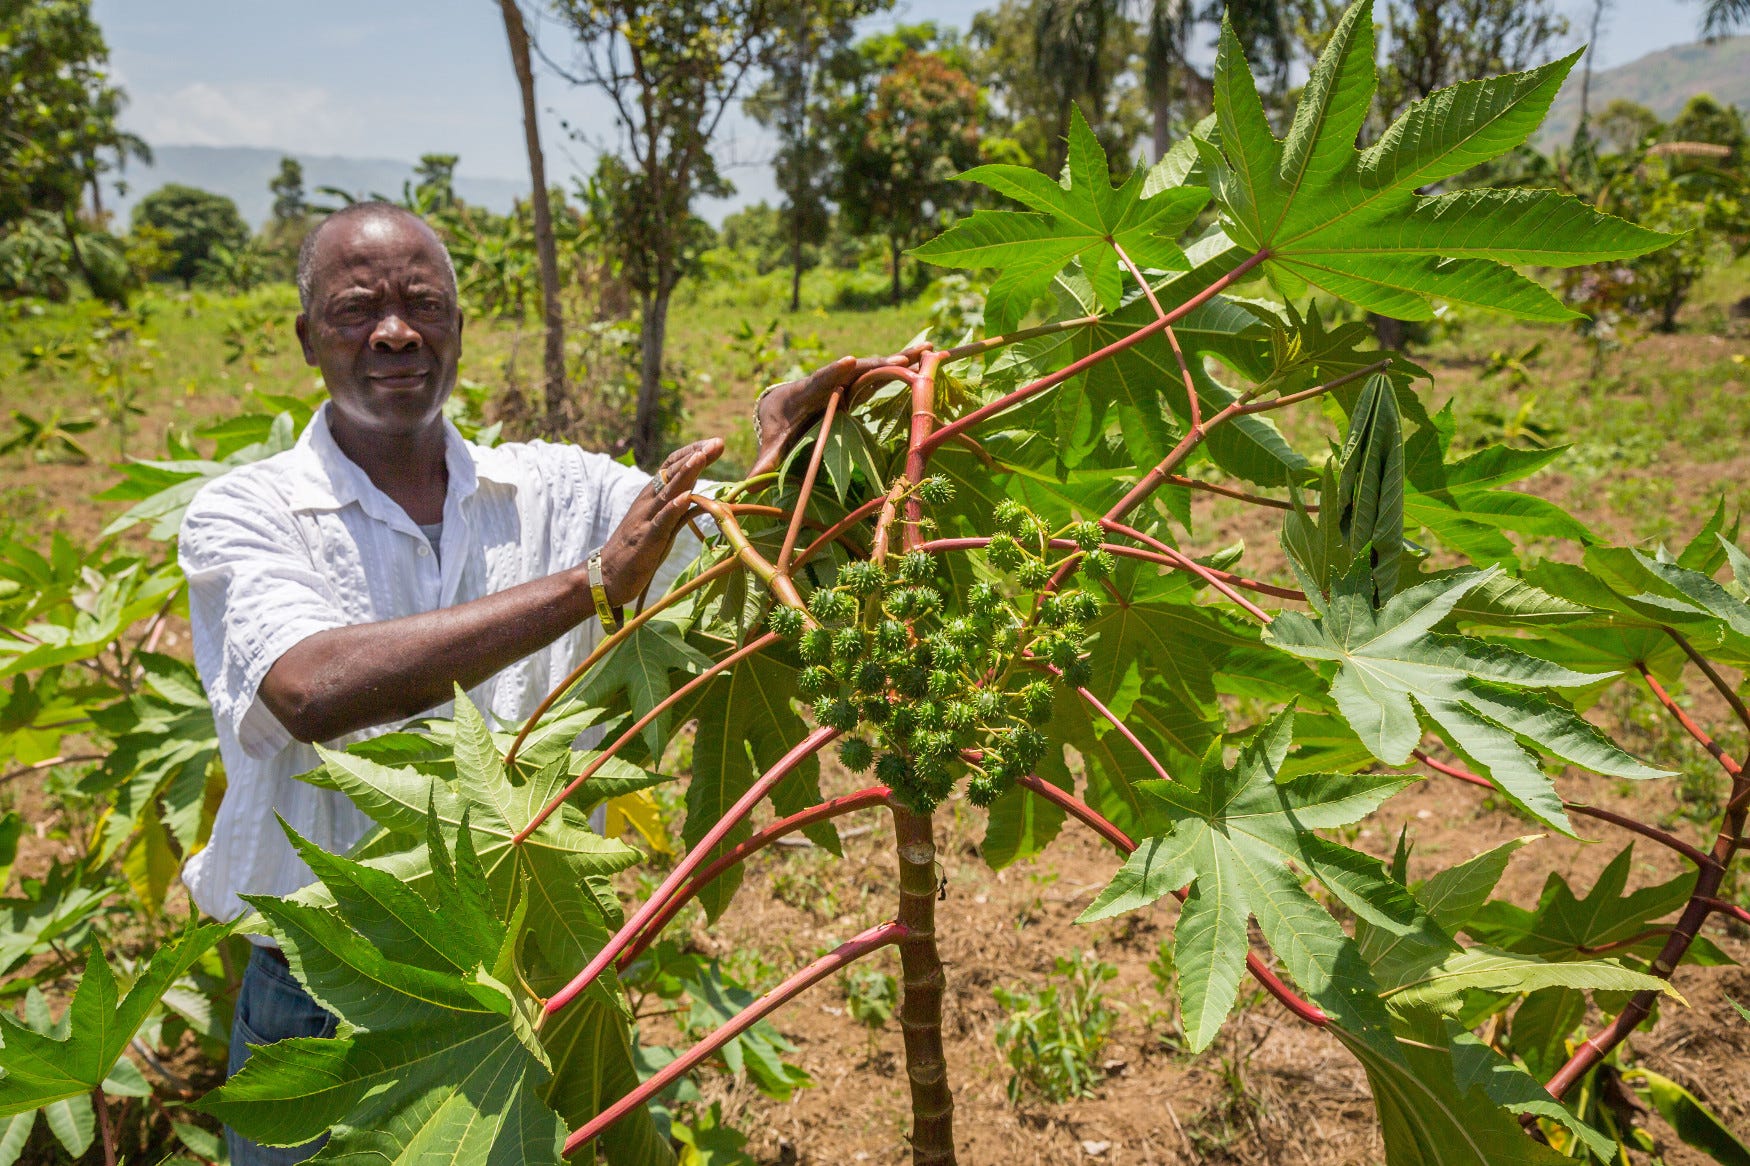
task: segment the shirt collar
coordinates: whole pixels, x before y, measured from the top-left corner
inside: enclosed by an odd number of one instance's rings
[[[296,470],[290,502],[295,510],[338,510],[356,501],[367,514],[394,525],[407,525],[411,530],[411,521],[400,506],[380,491],[365,472],[342,451],[333,436],[329,421],[330,403],[324,402],[315,413],[293,450]],[[479,455],[490,452],[466,441],[451,421],[444,418],[445,458],[449,476],[445,511],[477,492],[481,479],[500,480],[500,475],[488,472]]]

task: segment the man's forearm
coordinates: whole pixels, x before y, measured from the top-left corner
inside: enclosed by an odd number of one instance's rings
[[[543,647],[594,614],[594,606],[582,567],[548,576],[470,602],[414,616],[322,631],[299,642],[272,665],[260,687],[260,698],[292,736],[305,742],[324,741],[358,730],[418,715],[451,699],[455,683],[468,689]]]

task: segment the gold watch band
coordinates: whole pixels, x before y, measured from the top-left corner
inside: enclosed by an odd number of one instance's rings
[[[601,550],[597,549],[591,553],[586,562],[586,573],[597,615],[606,633],[613,634],[619,630],[620,624],[606,591],[601,556]]]

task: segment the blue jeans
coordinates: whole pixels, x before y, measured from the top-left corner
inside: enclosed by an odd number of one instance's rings
[[[285,964],[264,948],[255,947],[245,970],[236,1005],[229,1049],[227,1076],[236,1073],[251,1055],[250,1045],[267,1044],[294,1037],[333,1037],[338,1019],[319,1006],[300,985]],[[293,1148],[264,1147],[249,1141],[227,1126],[225,1134],[232,1166],[291,1166],[315,1155],[327,1137]]]

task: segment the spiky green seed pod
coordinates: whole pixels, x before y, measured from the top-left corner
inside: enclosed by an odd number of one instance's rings
[[[857,709],[850,701],[837,697],[828,696],[817,699],[813,706],[814,717],[820,724],[842,731],[854,729],[859,720]]]
[[[946,478],[940,475],[934,475],[921,481],[917,488],[917,494],[926,503],[932,505],[944,505],[953,500],[955,492],[953,484]]]
[[[772,609],[768,616],[767,623],[772,631],[786,639],[796,637],[803,629],[804,617],[802,612],[787,605],[780,604]]]
[[[804,662],[811,664],[825,664],[831,658],[832,634],[825,629],[816,627],[804,632],[799,642],[799,651]]]
[[[811,666],[803,670],[798,677],[798,689],[803,695],[811,698],[819,696],[826,692],[833,683],[834,679],[829,669],[821,666]]]
[[[987,689],[978,691],[973,700],[974,709],[979,720],[992,723],[1007,713],[1007,702],[1003,693]]]
[[[1031,514],[1024,505],[1012,499],[1004,499],[994,508],[993,517],[998,527],[1019,534]]]
[[[967,592],[967,609],[979,616],[989,618],[998,615],[1006,605],[1004,598],[994,586],[987,582],[977,582]]]
[[[1073,687],[1085,687],[1092,679],[1092,665],[1086,658],[1076,660],[1062,668],[1064,682]]]
[[[885,752],[877,759],[875,767],[876,776],[883,783],[897,788],[903,786],[911,776],[910,767],[904,758],[897,753]]]
[[[920,699],[928,695],[928,672],[908,662],[900,667],[890,670],[893,685],[901,695],[915,699]]]
[[[939,669],[952,670],[957,669],[965,663],[965,653],[961,646],[944,634],[938,633],[927,641],[931,657],[931,663]]]
[[[882,621],[877,632],[877,645],[880,650],[887,653],[903,652],[910,646],[910,633],[906,624],[897,620],[889,619]],[[900,592],[896,599],[907,593]]]
[[[919,729],[938,730],[944,726],[945,710],[944,705],[938,701],[930,700],[922,700],[913,705]]]
[[[1099,616],[1101,605],[1099,601],[1090,591],[1076,591],[1064,597],[1065,609],[1078,621],[1084,623],[1091,622]]]
[[[908,553],[902,558],[898,572],[901,579],[910,584],[927,584],[932,580],[936,572],[938,564],[935,556],[926,551],[915,550]]]
[[[855,682],[858,691],[867,694],[879,694],[885,691],[887,684],[886,672],[877,661],[867,660],[859,664]]]
[[[920,755],[938,759],[950,757],[958,753],[952,734],[941,730],[926,730],[918,733],[914,738],[914,745]]]
[[[945,704],[943,720],[946,727],[952,730],[959,731],[970,728],[976,720],[976,711],[971,701],[955,700]]]
[[[1098,549],[1104,541],[1104,532],[1097,522],[1080,522],[1071,526],[1067,533],[1083,552],[1091,552]]]
[[[817,589],[809,595],[806,603],[809,612],[819,621],[823,623],[832,622],[836,604],[834,591],[825,587]]]
[[[848,627],[834,633],[832,639],[832,654],[835,659],[841,661],[855,661],[863,656],[865,649],[864,635],[860,628]]]
[[[1117,559],[1111,552],[1104,550],[1096,550],[1085,556],[1082,563],[1082,568],[1091,579],[1100,580],[1109,578],[1117,568]]]
[[[884,583],[883,571],[873,563],[859,560],[848,563],[839,570],[838,583],[854,595],[869,595],[880,591]]]
[[[999,532],[991,537],[986,549],[987,556],[992,565],[1002,571],[1013,571],[1021,564],[1023,556],[1019,545],[1013,536],[1004,532]]]
[[[1025,559],[1015,567],[1016,576],[1022,586],[1030,590],[1039,590],[1048,584],[1052,575],[1052,568],[1046,563],[1033,559]]]
[[[855,773],[865,772],[874,762],[874,752],[869,743],[861,738],[853,737],[845,740],[839,750],[839,758],[847,768]]]
[[[1050,638],[1049,645],[1044,649],[1044,653],[1051,663],[1060,669],[1064,669],[1077,660],[1080,654],[1079,646],[1074,639],[1066,635],[1057,635]]]
[[[929,694],[936,699],[945,699],[951,696],[960,685],[958,675],[942,669],[934,669],[929,674],[927,683]]]
[[[884,697],[864,701],[861,706],[862,718],[872,724],[879,725],[884,724],[890,719],[894,706]]]
[[[1030,722],[1036,725],[1041,725],[1050,720],[1054,696],[1051,685],[1047,681],[1039,680],[1028,684],[1019,693],[1020,703],[1024,714]]]
[[[887,726],[887,731],[893,739],[900,741],[908,740],[917,729],[917,719],[916,706],[909,703],[891,705],[891,713]]]
[[[1006,790],[1005,784],[990,774],[977,774],[968,782],[967,797],[975,806],[988,809]]]

